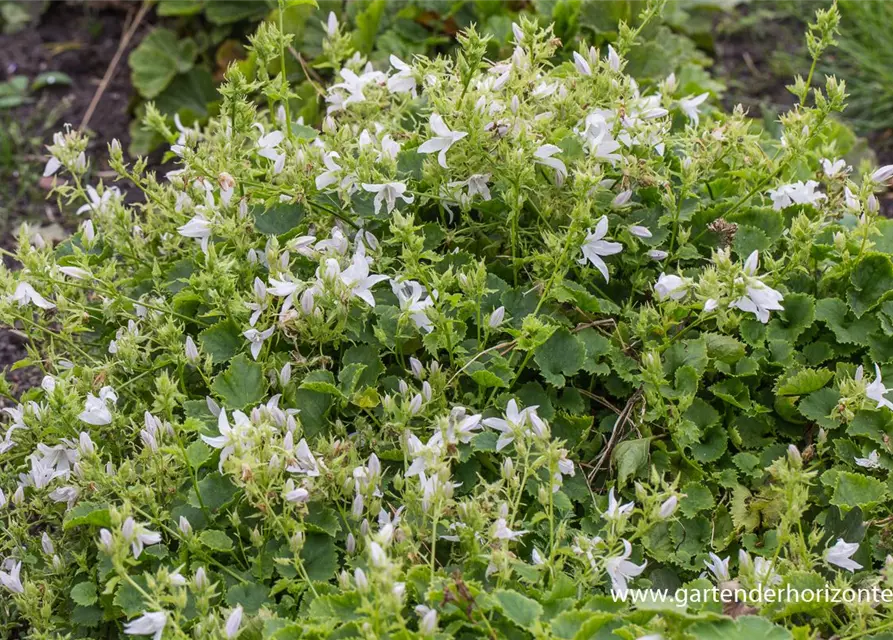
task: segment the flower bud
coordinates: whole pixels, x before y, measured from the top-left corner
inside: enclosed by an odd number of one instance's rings
[[[488,323],[489,328],[494,329],[500,326],[504,322],[505,312],[505,306],[500,306],[491,313],[489,318]]]

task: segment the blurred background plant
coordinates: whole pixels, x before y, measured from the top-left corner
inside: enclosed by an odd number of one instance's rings
[[[808,57],[802,39],[798,37],[818,8],[831,6],[833,0],[779,0],[774,2],[738,3],[718,19],[715,26],[716,56],[719,65],[713,71],[729,88],[727,104],[741,102],[755,114],[762,113],[772,120],[794,100],[784,87],[785,80],[804,68]],[[867,137],[883,161],[889,161],[893,154],[893,43],[888,35],[893,22],[893,4],[887,0],[838,0],[841,22],[837,46],[829,51],[814,77],[815,85],[822,84],[824,75],[835,75],[847,83],[848,104],[842,118],[858,135]]]

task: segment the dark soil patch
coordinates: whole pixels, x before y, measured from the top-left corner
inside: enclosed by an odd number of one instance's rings
[[[761,15],[762,4],[741,6],[734,14],[721,17],[717,22],[714,44],[715,65],[711,72],[726,82],[728,90],[724,97],[724,106],[729,110],[741,103],[755,118],[767,112],[774,113],[783,112],[795,104],[796,99],[786,88],[798,71],[793,60],[802,53],[804,26],[800,21],[792,18],[769,17]]]

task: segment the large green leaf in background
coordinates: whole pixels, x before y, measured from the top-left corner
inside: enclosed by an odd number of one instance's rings
[[[177,74],[188,72],[192,68],[197,52],[196,42],[190,38],[180,40],[174,32],[160,27],[150,33],[131,54],[128,61],[132,71],[132,83],[144,98],[155,98],[170,84]]]

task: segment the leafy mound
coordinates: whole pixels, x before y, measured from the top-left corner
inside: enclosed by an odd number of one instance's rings
[[[826,634],[861,636],[887,626],[889,603],[774,600],[745,602],[735,589],[889,588],[887,573],[891,408],[881,376],[893,357],[893,226],[877,216],[877,197],[893,167],[859,173],[834,158],[848,153],[853,140],[830,116],[844,106],[844,88],[831,77],[822,93],[797,80],[800,105],[782,118],[783,138],[770,137],[740,111],[725,116],[708,106],[706,95],[680,94],[674,77],[641,87],[623,71],[637,32],[621,26],[616,48],[578,51],[571,62],[551,64],[557,41],[528,22],[514,27],[514,55],[493,65],[483,59],[486,43],[469,29],[456,59],[392,59],[388,72],[351,57],[325,92],[328,115],[320,132],[294,120],[282,76],[249,81],[233,68],[221,93],[221,116],[204,128],[175,131],[152,109],[147,122],[168,139],[181,166],[160,180],[124,163],[119,145],[111,145],[112,164],[145,194],[145,204],[127,204],[116,187],[87,185],[85,142],[75,131],[58,134],[46,172],[71,175],[56,191],[87,217],[77,235],[53,248],[24,230],[16,256],[23,269],[3,274],[2,318],[31,337],[31,358],[48,376],[12,410],[2,443],[4,626],[40,637],[146,635],[168,638],[601,637],[790,638]],[[275,26],[264,25],[251,44],[264,70],[288,43]],[[815,59],[830,44],[837,19],[821,11],[808,40]]]

